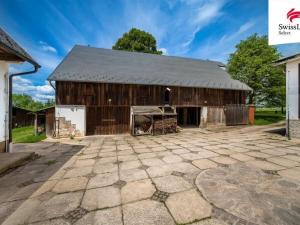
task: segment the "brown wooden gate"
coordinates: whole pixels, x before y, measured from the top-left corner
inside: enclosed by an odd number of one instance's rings
[[[48,109],[47,109],[45,113],[46,115],[45,114],[46,119],[45,124],[45,128],[47,137],[52,137],[53,135],[54,130],[55,116],[55,108],[53,107]]]
[[[101,106],[103,107],[95,106],[87,106],[86,109],[86,131],[87,135],[115,134],[126,133],[130,132],[129,131],[130,109],[128,106]]]
[[[244,105],[226,105],[225,109],[226,123],[227,126],[241,125],[245,125],[248,124],[248,106]]]

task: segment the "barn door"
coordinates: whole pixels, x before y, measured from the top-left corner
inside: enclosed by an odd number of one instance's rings
[[[240,125],[244,125],[248,124],[248,106],[244,105],[227,105],[224,110],[225,110],[226,124],[228,126]]]
[[[112,106],[88,106],[86,115],[87,127],[87,135],[93,135],[97,134],[99,135],[106,134],[110,134],[125,133],[129,132],[130,107],[126,106],[122,106],[118,107]]]

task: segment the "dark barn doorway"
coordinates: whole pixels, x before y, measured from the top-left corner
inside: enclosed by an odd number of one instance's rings
[[[199,127],[200,123],[201,108],[199,107],[177,107],[177,113],[178,125],[184,127]]]

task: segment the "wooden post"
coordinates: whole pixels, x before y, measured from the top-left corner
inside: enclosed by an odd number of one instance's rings
[[[183,108],[183,123],[185,127],[187,124],[187,123],[188,111],[187,113],[188,109],[187,108]]]
[[[153,115],[151,115],[151,118],[152,130],[151,132],[153,137],[154,133],[154,120]]]
[[[255,106],[252,104],[248,106],[248,121],[249,125],[254,125],[255,117]]]
[[[34,133],[36,137],[37,135],[37,131],[38,127],[36,126],[38,126],[37,121],[37,113],[35,113],[34,127]]]
[[[206,128],[207,126],[208,109],[208,108],[207,106],[203,106],[201,109],[201,113],[200,126],[202,128]]]

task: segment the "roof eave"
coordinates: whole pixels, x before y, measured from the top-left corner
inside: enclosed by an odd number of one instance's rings
[[[291,56],[280,59],[274,62],[273,65],[276,66],[283,65],[289,62],[291,62],[295,61],[300,60],[300,54],[296,54],[296,55]]]
[[[25,56],[25,55],[22,54],[6,45],[2,43],[0,43],[0,46],[8,52],[18,57],[19,59],[20,57],[20,62],[24,62],[26,61],[34,66],[38,68],[42,68],[41,67],[37,62],[30,58]]]
[[[114,84],[118,84],[137,85],[143,85],[158,86],[183,87],[194,88],[198,88],[217,89],[229,90],[246,91],[251,92],[254,90],[247,85],[245,83],[243,88],[237,88],[219,87],[214,87],[196,86],[179,85],[171,84],[153,84],[137,83],[113,82],[106,82],[96,81],[78,80],[67,80],[51,78],[51,74],[47,79],[48,81],[61,82],[66,82],[85,83],[103,83]]]

